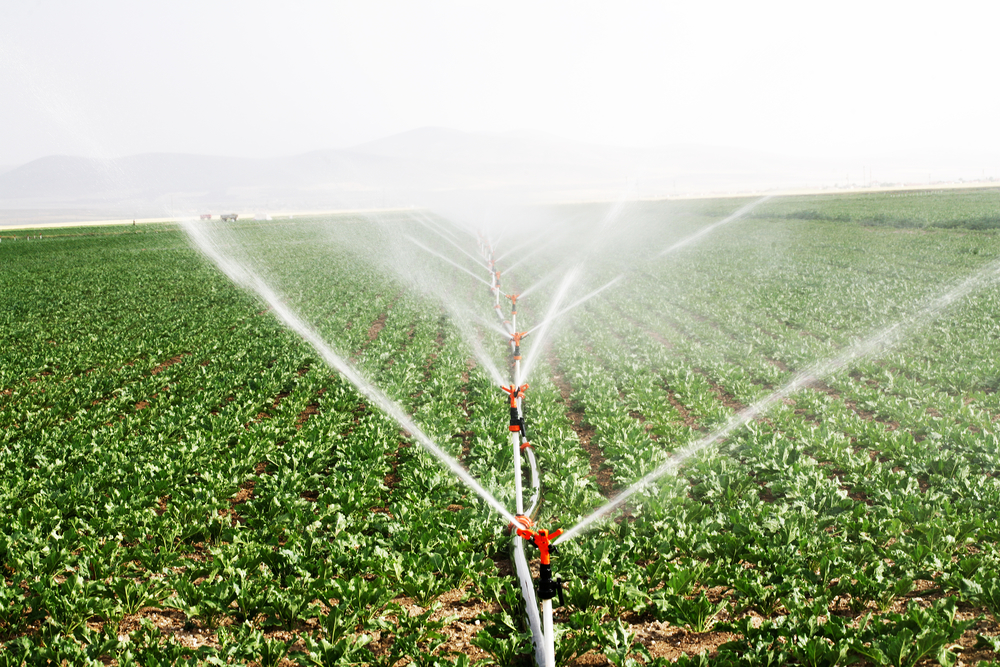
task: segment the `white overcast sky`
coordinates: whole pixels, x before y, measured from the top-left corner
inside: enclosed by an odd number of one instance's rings
[[[471,131],[541,130],[574,140],[633,146],[697,143],[759,149],[800,156],[848,156],[931,149],[1000,154],[1000,3],[840,2],[509,2],[210,2],[44,2],[21,0],[0,4],[0,165],[12,165],[54,153],[108,157],[154,151],[249,156],[276,156],[351,145],[427,125]]]

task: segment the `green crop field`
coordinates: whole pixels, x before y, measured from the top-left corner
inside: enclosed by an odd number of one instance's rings
[[[565,604],[555,607],[557,664],[883,665],[970,664],[997,660],[1000,646],[1000,232],[1000,190],[780,197],[666,255],[659,252],[735,212],[746,200],[631,203],[613,218],[603,203],[547,208],[525,247],[499,262],[505,289],[532,290],[519,303],[518,324],[543,323],[562,275],[579,265],[567,304],[623,275],[619,281],[524,341],[531,368],[524,412],[542,477],[541,527],[570,528],[620,491],[763,402],[763,408],[560,548],[552,567],[565,582]],[[0,665],[70,664],[530,665],[533,654],[504,520],[281,320],[257,294],[236,285],[175,226],[45,230],[41,240],[0,240]],[[210,223],[216,248],[260,277],[317,335],[402,407],[426,433],[508,508],[514,501],[506,399],[487,369],[494,364],[507,376],[506,342],[490,328],[494,299],[475,277],[476,232],[464,236],[440,218],[399,212],[288,221]],[[804,370],[809,380],[781,393]]]

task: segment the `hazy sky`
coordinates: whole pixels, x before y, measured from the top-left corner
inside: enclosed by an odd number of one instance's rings
[[[899,150],[935,148],[1000,154],[1000,65],[996,56],[1000,3],[838,2],[418,2],[35,2],[24,0],[0,6],[0,164],[15,164],[53,153],[110,156],[156,151],[253,156],[269,156],[348,146],[429,124],[471,131],[540,130],[572,139],[623,145],[655,145],[690,142],[771,150],[791,155],[868,156]]]

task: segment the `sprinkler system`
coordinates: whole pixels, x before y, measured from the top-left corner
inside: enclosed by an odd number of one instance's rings
[[[562,534],[560,530],[551,533],[543,529],[536,529],[532,517],[538,508],[541,494],[540,476],[531,442],[527,438],[523,405],[523,399],[529,384],[521,382],[521,343],[529,333],[517,330],[517,301],[521,295],[516,293],[506,294],[501,291],[501,275],[494,257],[494,248],[487,243],[483,234],[478,234],[479,249],[488,265],[494,306],[512,353],[511,384],[499,387],[508,396],[510,445],[513,459],[515,496],[515,520],[508,525],[508,531],[513,533],[514,559],[535,647],[537,664],[543,667],[555,667],[554,636],[552,612],[552,597],[563,594],[560,584],[552,579],[550,555],[556,551],[550,541]],[[524,549],[525,539],[540,549],[542,556],[537,599]],[[534,492],[527,509],[524,505],[522,459],[528,459],[531,475],[531,486]],[[511,302],[510,320],[505,319],[499,304],[501,294]],[[541,618],[539,618],[539,598],[541,602]]]
[[[503,293],[501,286],[501,275],[495,254],[495,245],[482,232],[475,237],[483,262],[477,260],[456,242],[425,223],[429,227],[489,272],[489,281],[475,276],[489,286],[495,311],[511,349],[511,384],[500,383],[500,388],[508,396],[509,414],[508,427],[514,472],[515,510],[507,532],[513,532],[514,558],[536,651],[536,661],[542,667],[555,667],[555,658],[552,601],[557,595],[563,605],[563,585],[552,573],[551,556],[558,553],[556,543],[573,537],[620,505],[633,493],[653,480],[645,478],[621,495],[567,531],[536,528],[533,518],[540,499],[540,478],[532,446],[527,437],[523,401],[528,384],[522,383],[521,342],[536,330],[536,343],[525,365],[525,376],[530,368],[553,321],[583,304],[623,280],[631,271],[627,271],[564,307],[564,299],[584,268],[582,262],[565,274],[542,322],[522,332],[517,329],[517,300],[553,276],[553,272],[519,293]],[[660,257],[691,243],[715,228],[745,215],[766,198],[746,206],[727,218],[662,251]],[[525,541],[539,549],[540,559],[537,594],[523,550]],[[528,458],[534,494],[528,509],[524,507],[522,457]],[[646,477],[658,477],[683,462],[686,456],[677,456]],[[619,202],[609,213],[601,227],[602,232],[608,229],[620,213],[623,202]],[[518,264],[539,248],[519,253],[523,244],[505,252],[506,256],[518,251]],[[500,306],[501,294],[511,302],[510,320],[505,319]],[[471,274],[469,270],[411,239],[422,248]],[[541,603],[541,620],[539,616],[539,599]]]
[[[489,273],[488,280],[457,261],[409,236],[404,237],[422,250],[487,284],[500,325],[484,323],[487,328],[500,332],[511,349],[510,384],[505,380],[475,335],[468,336],[478,357],[508,399],[509,414],[508,431],[513,465],[515,506],[511,512],[475,480],[461,464],[443,450],[396,403],[326,344],[319,334],[286,305],[263,279],[234,259],[223,254],[219,241],[209,238],[203,229],[189,222],[183,225],[194,243],[235,282],[256,292],[271,308],[277,318],[297,333],[363,394],[400,424],[410,437],[425,448],[507,522],[512,538],[513,556],[535,648],[537,663],[542,667],[555,667],[555,638],[552,600],[557,596],[563,601],[563,583],[553,576],[551,558],[558,553],[556,544],[574,537],[622,504],[630,495],[676,468],[687,458],[720,439],[769,405],[768,398],[720,431],[694,444],[569,530],[546,530],[534,524],[541,499],[541,479],[533,446],[527,436],[523,398],[529,386],[525,381],[553,322],[624,279],[629,270],[566,306],[564,302],[586,266],[584,257],[563,276],[539,325],[518,331],[517,301],[558,273],[556,269],[519,293],[503,293],[496,253],[496,242],[482,233],[475,236],[481,260],[461,246],[459,235],[429,218],[416,220]],[[662,251],[661,256],[688,244],[718,226],[744,215],[763,199],[745,207],[728,218]],[[526,541],[540,551],[539,577],[534,583],[523,546]],[[523,252],[524,242],[506,251],[503,256],[514,255],[517,259],[508,271],[548,244],[542,243]],[[526,507],[523,491],[525,471],[522,465],[526,458],[532,495]],[[521,343],[536,330],[533,342],[522,371]],[[610,213],[600,229],[604,233],[621,211],[621,202]],[[511,302],[510,320],[506,320],[500,305],[501,294]]]

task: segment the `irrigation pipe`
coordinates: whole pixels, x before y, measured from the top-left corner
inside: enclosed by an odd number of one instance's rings
[[[522,527],[529,528],[533,525],[541,503],[541,480],[537,460],[524,432],[523,392],[528,385],[521,385],[520,342],[522,335],[516,332],[516,309],[517,295],[504,295],[511,299],[511,321],[504,320],[499,305],[499,284],[495,261],[486,255],[486,248],[480,247],[491,268],[491,278],[494,282],[492,289],[496,302],[494,309],[503,324],[512,333],[509,341],[513,358],[511,387],[502,389],[510,395],[510,440],[512,448],[516,515],[528,519]],[[515,532],[511,545],[535,653],[536,664],[542,667],[555,667],[553,618],[551,597],[542,600],[541,614],[527,557],[524,552],[525,539]],[[524,503],[522,479],[523,475],[522,450],[528,462],[530,473],[530,487],[533,492],[526,509]],[[523,525],[519,522],[512,526],[517,527]]]
[[[525,512],[525,515],[534,521],[540,505],[541,493],[541,488],[540,477],[536,459],[532,448],[525,449],[531,473],[531,478],[530,485],[533,490],[533,495]]]
[[[514,557],[516,569],[522,593],[525,603],[529,627],[531,631],[535,652],[536,663],[541,667],[555,667],[546,664],[544,647],[546,643],[541,624],[540,614],[530,570],[524,551],[524,540],[519,536],[515,536],[513,541],[514,547]]]

